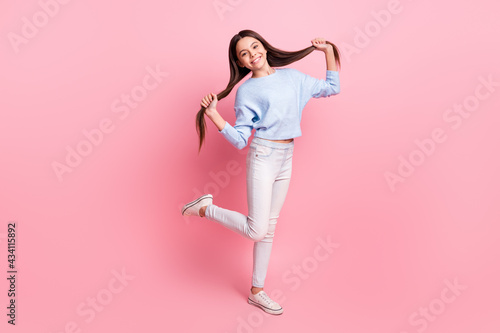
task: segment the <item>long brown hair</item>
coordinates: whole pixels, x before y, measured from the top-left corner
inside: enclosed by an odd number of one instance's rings
[[[237,61],[236,46],[239,40],[245,37],[253,37],[261,42],[267,52],[267,58],[268,64],[272,67],[279,67],[288,65],[297,61],[303,58],[315,50],[315,46],[310,46],[301,50],[293,52],[288,51],[284,51],[274,47],[270,44],[260,35],[258,33],[251,30],[242,30],[231,39],[229,46],[229,55],[230,77],[227,87],[217,95],[217,99],[220,100],[227,96],[238,82],[242,80],[251,70],[247,68],[238,66]],[[205,108],[202,107],[196,116],[196,127],[199,138],[199,151],[200,151],[204,141],[206,131],[205,112]],[[340,54],[336,46],[327,40],[327,43],[333,46],[335,61],[340,69]]]

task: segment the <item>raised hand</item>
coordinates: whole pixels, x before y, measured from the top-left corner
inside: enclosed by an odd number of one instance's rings
[[[312,44],[316,49],[317,50],[325,52],[329,50],[327,49],[333,49],[332,45],[328,44],[324,38],[316,38],[312,40],[311,41]]]
[[[200,105],[206,109],[205,112],[209,117],[215,110],[216,112],[216,106],[218,101],[217,96],[215,93],[211,93],[202,98]]]

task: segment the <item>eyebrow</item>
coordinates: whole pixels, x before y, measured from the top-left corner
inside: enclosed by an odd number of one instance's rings
[[[255,42],[253,42],[250,46],[250,48],[253,44],[258,43],[256,40]],[[239,54],[242,54],[240,53],[244,51],[247,49],[244,49],[240,51]]]

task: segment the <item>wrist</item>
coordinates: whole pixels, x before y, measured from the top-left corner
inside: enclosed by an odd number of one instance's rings
[[[217,114],[218,116],[218,113],[216,109],[207,109],[206,108],[205,113],[212,121],[213,119]]]

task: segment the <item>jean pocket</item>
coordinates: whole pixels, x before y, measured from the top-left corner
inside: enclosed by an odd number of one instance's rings
[[[255,153],[255,157],[268,157],[272,154],[274,150],[273,148],[261,145],[256,145],[254,155]]]

